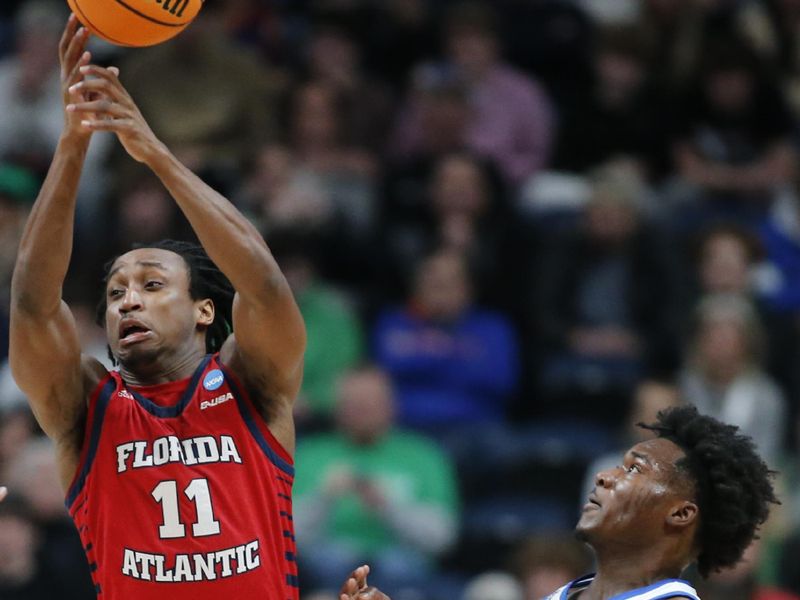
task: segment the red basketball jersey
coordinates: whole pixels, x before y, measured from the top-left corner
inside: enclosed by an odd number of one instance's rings
[[[240,382],[214,355],[205,358],[190,379],[141,388],[127,386],[116,371],[109,374],[92,394],[79,468],[68,494],[67,505],[82,538],[99,598],[107,600],[297,600],[298,587],[291,507],[292,459],[269,432]]]

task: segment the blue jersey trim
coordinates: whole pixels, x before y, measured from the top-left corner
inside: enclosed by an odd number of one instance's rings
[[[614,597],[614,600],[624,600],[636,597],[636,596],[656,589],[668,583],[679,583],[687,585],[691,585],[687,581],[679,579],[665,579],[645,587],[620,594]],[[668,592],[663,595],[658,596],[652,599],[653,600],[676,597],[683,597],[692,599],[697,597],[683,592]]]
[[[691,584],[685,580],[672,578],[661,580],[653,584],[618,594],[608,600],[627,600],[657,589],[669,583],[677,583],[685,585],[692,589]],[[587,587],[591,584],[596,574],[590,574],[577,579],[564,587],[559,596],[558,600],[567,600],[570,592]],[[680,591],[670,591],[654,597],[650,600],[664,600],[672,598],[686,598],[690,600],[700,600],[696,594]]]
[[[294,467],[288,463],[276,453],[264,437],[257,425],[254,417],[248,407],[244,397],[236,382],[236,378],[231,376],[229,369],[217,359],[217,363],[226,375],[228,384],[232,390],[241,416],[254,439],[267,457],[273,464],[285,473],[294,477]]]
[[[68,510],[73,505],[84,486],[96,455],[98,445],[106,410],[111,397],[116,390],[116,381],[112,376],[103,386],[101,390],[96,404],[93,425],[87,455],[78,477],[68,492],[67,498],[65,503]]]
[[[176,405],[170,406],[160,406],[132,389],[128,390],[133,396],[140,406],[153,415],[160,418],[173,418],[181,415],[183,411],[192,399],[200,378],[211,358],[211,355],[206,355],[194,372],[189,383],[180,400]]]
[[[558,599],[556,600],[567,600],[570,592],[576,589],[588,586],[594,578],[595,574],[589,574],[573,581],[564,587]]]

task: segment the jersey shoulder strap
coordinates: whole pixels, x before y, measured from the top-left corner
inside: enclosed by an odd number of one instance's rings
[[[613,600],[664,600],[674,598],[685,598],[691,600],[700,600],[696,590],[687,581],[676,579],[668,579],[660,581],[648,586],[620,594],[614,597]]]
[[[675,598],[685,598],[691,600],[700,600],[695,589],[687,581],[676,579],[669,579],[657,582],[649,586],[636,589],[616,595],[608,600],[665,600]],[[543,600],[568,600],[572,594],[588,587],[594,579],[595,575],[591,574],[575,580],[560,588]]]
[[[558,589],[549,596],[548,596],[542,600],[567,600],[572,592],[588,587],[594,579],[594,574],[590,574],[579,578],[572,581]]]

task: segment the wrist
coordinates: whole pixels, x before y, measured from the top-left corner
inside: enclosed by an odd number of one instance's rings
[[[164,144],[159,141],[154,141],[151,147],[148,147],[146,152],[144,155],[144,163],[152,170],[157,173],[165,168],[169,168],[174,162],[175,158]]]
[[[83,151],[85,152],[88,147],[91,140],[91,133],[83,133],[69,130],[65,130],[62,134],[59,140],[59,146],[63,149],[70,150]]]

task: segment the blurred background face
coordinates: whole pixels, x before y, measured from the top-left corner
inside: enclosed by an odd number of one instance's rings
[[[295,171],[295,162],[291,152],[286,146],[277,143],[265,145],[259,150],[254,162],[253,169],[250,179],[252,183],[252,193],[263,202],[268,202],[274,196],[279,194],[289,183]]]
[[[136,188],[121,197],[119,209],[121,230],[134,233],[137,242],[150,243],[169,236],[169,226],[172,220],[173,207],[174,203],[163,186],[146,184]]]
[[[458,92],[421,90],[419,94],[421,127],[424,136],[427,149],[434,153],[444,151],[457,150],[462,146],[468,121],[470,116],[470,110],[464,97]]]
[[[726,372],[742,368],[746,363],[748,352],[745,327],[742,322],[734,318],[719,318],[709,318],[704,321],[699,332],[699,360],[704,368],[713,373]]]
[[[26,445],[33,437],[34,426],[32,422],[32,417],[27,408],[20,410],[0,414],[0,465],[8,465],[13,463],[18,455],[24,451]]]
[[[599,243],[615,244],[627,240],[634,232],[636,228],[636,215],[634,209],[625,202],[600,196],[596,196],[586,207],[586,220],[589,236]]]
[[[63,501],[63,493],[59,484],[60,478],[54,450],[50,444],[41,440],[37,440],[29,443],[25,446],[10,469],[10,475],[9,488],[25,497],[29,503],[30,509],[40,521],[47,521],[63,519],[68,517]]]
[[[607,52],[598,56],[596,66],[601,92],[608,102],[620,102],[630,97],[640,88],[644,80],[644,68],[641,61],[626,55]]]
[[[450,34],[447,42],[450,59],[468,76],[478,76],[483,74],[496,63],[498,52],[497,43],[493,35],[488,32],[467,28],[453,30]]]
[[[723,292],[746,293],[749,287],[750,277],[750,259],[749,252],[743,241],[734,236],[722,234],[708,239],[703,248],[700,269],[701,286],[704,291],[714,293]]]
[[[459,254],[444,252],[432,256],[422,262],[418,268],[416,275],[414,294],[415,303],[425,316],[434,320],[449,321],[460,317],[472,302],[471,288],[464,259]]]
[[[709,103],[723,113],[735,115],[747,109],[750,105],[753,98],[754,82],[751,75],[743,70],[732,69],[713,72],[707,78],[705,90]]]
[[[436,211],[441,215],[460,214],[471,217],[479,216],[485,209],[488,203],[487,183],[481,170],[477,163],[465,157],[453,156],[445,159],[438,164],[433,180],[431,193]]]
[[[632,437],[638,441],[642,441],[654,438],[656,434],[652,431],[636,426],[640,422],[647,424],[655,423],[658,412],[682,404],[677,387],[653,381],[645,381],[638,386],[634,395],[633,404],[628,423],[629,431]]]
[[[33,93],[47,81],[50,72],[58,68],[58,47],[65,15],[53,5],[41,2],[30,2],[20,13],[18,19],[18,34],[16,40],[16,46],[20,63],[22,70],[20,82],[23,93],[28,92]]]
[[[328,81],[336,83],[346,83],[358,69],[358,55],[356,45],[344,35],[334,31],[326,31],[318,34],[313,41],[309,53],[310,68],[313,74]]]
[[[336,411],[336,417],[339,428],[347,437],[359,444],[370,444],[381,438],[391,427],[394,416],[394,410],[391,387],[388,378],[378,370],[368,370],[349,373],[344,376],[339,385],[339,397]]]
[[[330,147],[335,144],[338,133],[338,126],[334,93],[329,87],[319,84],[308,84],[299,90],[295,97],[293,130],[295,142],[302,148]]]
[[[37,540],[35,526],[29,521],[20,517],[6,514],[0,516],[0,579],[12,582],[23,582],[33,575],[35,567],[35,555]]]

